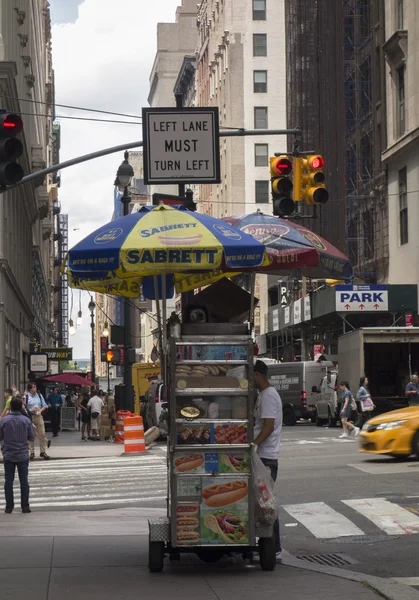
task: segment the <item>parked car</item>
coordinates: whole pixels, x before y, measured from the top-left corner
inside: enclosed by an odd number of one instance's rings
[[[331,361],[302,361],[300,362],[281,363],[268,365],[268,377],[271,383],[277,390],[281,397],[283,408],[283,425],[294,426],[299,419],[311,419],[314,423],[316,420],[316,402],[317,394],[313,392],[313,388],[325,376],[328,369],[335,367]]]
[[[388,455],[398,457],[407,457],[413,454],[419,460],[419,406],[411,406],[379,415],[370,419],[363,427],[359,437],[360,441],[360,452],[373,454]]]
[[[338,379],[338,375],[337,371],[328,370],[326,375],[322,378],[319,386],[313,386],[312,391],[316,396],[315,404],[316,408],[316,425],[320,427],[326,424],[330,427],[336,427],[337,423],[339,420],[339,402]]]

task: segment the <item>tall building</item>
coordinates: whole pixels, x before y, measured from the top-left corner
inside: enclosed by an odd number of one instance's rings
[[[250,0],[231,0],[227,2],[212,0],[202,0],[198,12],[198,36],[196,91],[196,105],[201,106],[219,106],[221,128],[270,129],[286,128],[285,37],[284,1]],[[286,138],[282,136],[220,137],[222,182],[218,185],[204,185],[199,187],[200,211],[219,217],[230,215],[250,213],[259,210],[272,215],[270,185],[269,156],[286,150]]]
[[[55,341],[54,316],[52,295],[54,283],[54,204],[57,211],[57,179],[49,175],[44,179],[12,189],[1,195],[0,214],[0,388],[4,389],[14,383],[22,389],[27,380],[29,365],[29,342],[35,340],[45,345],[52,345]],[[1,107],[12,112],[21,113],[24,125],[24,132],[20,137],[25,150],[20,161],[26,174],[47,167],[52,163],[56,138],[53,131],[54,109],[54,84],[51,49],[51,26],[48,0],[16,0],[0,3],[0,75]],[[35,102],[40,102],[43,107],[42,111],[34,110]]]
[[[384,49],[386,62],[383,78],[385,85],[387,101],[385,117],[387,124],[387,143],[383,148],[382,158],[388,174],[389,238],[389,253],[390,257],[389,280],[393,283],[419,282],[419,253],[416,241],[416,225],[419,220],[419,111],[419,83],[418,78],[419,58],[417,41],[419,33],[419,5],[415,2],[385,0],[385,38]]]

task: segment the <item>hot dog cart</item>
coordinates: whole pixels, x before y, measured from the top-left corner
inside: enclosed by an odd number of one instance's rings
[[[195,552],[204,562],[215,562],[226,554],[239,553],[252,561],[254,550],[258,550],[262,569],[271,571],[275,566],[275,546],[271,525],[262,524],[255,512],[255,494],[252,481],[251,443],[253,439],[253,418],[254,396],[253,373],[253,344],[248,324],[183,324],[177,338],[170,338],[167,365],[168,399],[170,420],[168,442],[168,486],[167,517],[149,520],[149,568],[153,573],[163,570],[165,554],[172,560],[179,560],[181,552]]]

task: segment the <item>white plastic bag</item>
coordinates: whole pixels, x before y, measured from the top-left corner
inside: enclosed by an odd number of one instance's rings
[[[258,455],[256,450],[252,450],[251,455],[253,483],[253,487],[255,495],[255,509],[256,521],[265,525],[270,525],[274,523],[278,515],[278,491],[274,481],[271,475],[270,469],[265,466]]]

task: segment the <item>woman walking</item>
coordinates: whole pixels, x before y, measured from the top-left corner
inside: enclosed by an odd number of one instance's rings
[[[359,389],[357,393],[357,401],[359,401],[359,416],[357,426],[362,429],[363,426],[371,415],[371,411],[372,411],[374,407],[369,390],[368,389],[369,382],[367,377],[360,377],[360,385]]]
[[[356,437],[359,433],[360,429],[352,424],[349,420],[351,415],[352,409],[352,395],[349,389],[349,383],[346,381],[341,381],[339,385],[341,392],[341,406],[340,419],[344,430],[343,434],[338,437],[341,438],[349,438],[349,432],[354,431]]]
[[[84,394],[79,394],[78,399],[78,407],[80,408],[81,412],[82,429],[81,430],[81,441],[87,441],[90,434],[90,413],[89,409],[87,405],[89,398],[83,395]],[[87,435],[85,434],[87,429]]]

